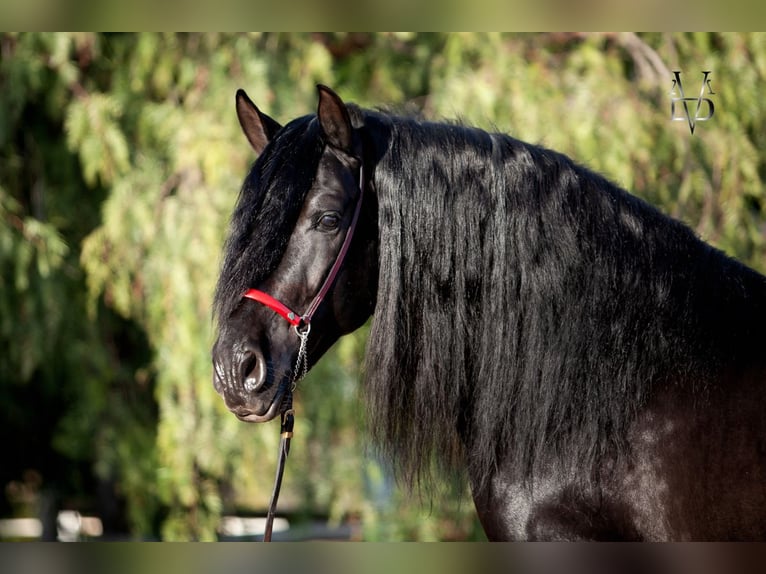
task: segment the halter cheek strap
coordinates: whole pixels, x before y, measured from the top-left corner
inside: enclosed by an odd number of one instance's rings
[[[322,286],[304,313],[300,315],[283,303],[265,292],[255,289],[249,289],[244,293],[243,297],[253,300],[270,308],[281,316],[298,330],[309,326],[314,314],[328,293],[342,265],[349,248],[360,214],[364,190],[364,169],[361,165],[358,185],[359,191],[353,217],[339,252]]]

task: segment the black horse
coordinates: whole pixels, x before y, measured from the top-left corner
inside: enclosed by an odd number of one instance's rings
[[[290,397],[301,344],[306,338],[309,367],[342,335],[355,330],[374,314],[366,355],[365,390],[372,436],[405,482],[426,484],[433,452],[445,467],[465,469],[481,522],[489,539],[694,540],[766,539],[766,278],[698,239],[690,229],[561,154],[502,135],[460,125],[428,122],[347,106],[333,91],[320,85],[318,112],[280,126],[238,91],[235,106],[245,134],[259,156],[245,180],[232,220],[215,299],[219,336],[213,351],[214,385],[232,411],[244,421],[267,421],[279,414]]]

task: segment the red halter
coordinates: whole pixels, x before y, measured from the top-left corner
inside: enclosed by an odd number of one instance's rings
[[[353,217],[340,250],[322,286],[306,311],[301,316],[286,305],[265,292],[255,289],[249,289],[242,296],[251,299],[270,308],[281,316],[297,329],[309,326],[314,314],[332,286],[346,255],[351,242],[361,209],[364,190],[364,171],[361,165],[359,179],[359,192]]]

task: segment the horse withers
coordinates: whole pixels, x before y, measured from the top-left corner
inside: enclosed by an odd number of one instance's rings
[[[258,157],[245,180],[233,215],[215,297],[218,338],[213,350],[214,384],[230,410],[243,421],[268,422],[282,412],[301,368],[310,368],[335,341],[373,316],[366,354],[364,387],[371,436],[404,484],[428,484],[432,453],[444,468],[462,468],[471,486],[478,515],[490,540],[766,540],[766,354],[766,278],[698,239],[690,229],[562,154],[503,135],[452,123],[435,123],[360,108],[343,102],[331,89],[319,85],[317,112],[281,125],[258,109],[241,90],[236,95],[237,118]]]

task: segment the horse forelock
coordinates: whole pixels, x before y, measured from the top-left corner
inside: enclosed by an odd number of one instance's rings
[[[259,284],[273,272],[281,260],[307,194],[312,184],[323,146],[316,123],[311,115],[295,120],[286,125],[267,146],[252,167],[244,181],[229,224],[228,236],[224,247],[222,263],[214,299],[214,316],[221,322],[226,320],[241,300],[242,295],[246,290]]]
[[[376,308],[367,347],[365,385],[370,431],[388,461],[408,483],[429,478],[433,453],[449,468],[459,462],[466,466],[476,488],[481,488],[500,464],[512,462],[519,478],[530,477],[543,466],[563,459],[586,468],[605,454],[621,454],[625,432],[654,384],[663,378],[681,377],[706,361],[705,352],[681,327],[690,308],[687,288],[695,273],[723,255],[700,242],[687,227],[660,214],[657,210],[558,153],[505,136],[456,125],[430,124],[368,112],[368,124],[388,124],[375,176],[379,215],[379,282]]]

